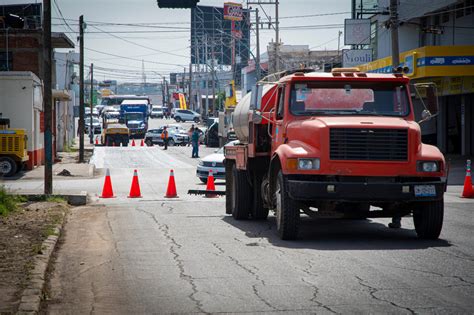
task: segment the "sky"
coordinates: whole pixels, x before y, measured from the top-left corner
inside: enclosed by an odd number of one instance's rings
[[[76,43],[79,15],[83,15],[87,25],[85,36],[85,64],[95,63],[94,77],[98,79],[116,79],[120,81],[141,81],[142,59],[147,76],[147,82],[158,82],[162,80],[162,75],[166,75],[170,72],[182,72],[184,67],[189,67],[190,55],[190,9],[159,9],[155,0],[52,0],[53,31],[64,31]],[[279,9],[282,44],[309,45],[313,50],[338,49],[338,32],[344,29],[336,25],[330,28],[295,30],[284,30],[288,26],[343,24],[345,18],[350,18],[351,0],[281,0]],[[267,43],[274,39],[275,30],[261,29],[261,53],[265,52]],[[216,6],[223,6],[224,0],[201,0],[199,5]],[[152,27],[144,27],[103,24],[105,23],[126,24],[153,23]],[[268,15],[274,18],[275,13],[273,4],[262,6]],[[252,38],[251,43],[255,53],[255,33],[251,33]],[[0,0],[2,2],[20,0]],[[341,36],[341,48],[344,41]],[[123,73],[118,74],[117,71],[127,71]],[[308,17],[306,15],[320,15]]]

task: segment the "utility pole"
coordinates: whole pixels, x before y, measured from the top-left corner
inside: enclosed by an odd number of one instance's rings
[[[275,62],[276,68],[276,72],[278,72],[280,71],[279,48],[280,43],[279,34],[279,0],[276,0],[275,3],[275,24],[276,22],[275,29],[276,44],[275,49],[275,54],[276,64]]]
[[[81,15],[79,19],[79,23],[80,33],[79,37],[80,45],[80,91],[79,99],[80,97],[79,104],[79,124],[78,128],[79,138],[79,163],[84,163],[84,129],[85,123],[84,118],[85,114],[84,101],[84,24],[83,15]]]
[[[390,5],[389,9],[390,13],[390,23],[391,37],[392,59],[392,64],[393,72],[398,72],[397,68],[398,68],[400,64],[399,55],[399,49],[398,30],[398,26],[399,22],[398,19],[398,15],[397,0],[390,0]]]
[[[338,33],[338,49],[337,47],[338,57],[340,54],[340,41],[342,33],[343,32],[339,30]]]
[[[188,91],[189,107],[190,109],[194,110],[194,100],[192,90],[192,78],[193,72],[192,67],[192,63],[190,63],[189,70],[189,93]]]
[[[163,107],[167,107],[168,106],[164,104],[166,104],[165,91],[165,79],[163,76],[162,89],[162,105]]]
[[[52,129],[52,119],[53,121],[52,112],[53,101],[52,94],[52,54],[51,31],[51,0],[43,0],[43,43],[44,81],[44,93],[43,97],[44,105],[44,137],[45,159],[44,186],[44,195],[51,195],[53,191],[53,181],[52,172],[53,152]]]
[[[260,23],[259,12],[258,7],[255,11],[256,17],[256,63],[256,70],[257,82],[260,80],[261,76],[260,54],[260,40],[259,35]]]
[[[90,70],[90,107],[89,128],[89,132],[90,144],[93,144],[93,136],[94,134],[92,120],[93,100],[94,95],[93,86],[93,63],[91,63]]]
[[[206,96],[205,109],[204,118],[206,119],[208,118],[209,106],[209,83],[209,74],[208,65],[209,67],[208,60],[208,38],[206,33],[205,35],[205,60],[206,68],[205,66],[206,72],[206,78],[205,82]]]

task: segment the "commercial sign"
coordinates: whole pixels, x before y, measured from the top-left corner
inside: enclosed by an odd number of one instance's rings
[[[372,50],[370,49],[362,49],[360,50],[343,50],[343,67],[355,67],[359,65],[367,63],[372,61]]]
[[[224,4],[224,19],[228,20],[237,21],[242,21],[243,17],[242,4],[239,3],[227,2],[225,3]]]
[[[345,19],[344,34],[344,45],[366,45],[370,44],[371,30],[371,23],[370,19]]]
[[[413,79],[428,77],[445,77],[474,76],[474,46],[426,46],[400,53],[400,67],[406,68],[405,74]],[[359,66],[360,70],[367,72],[378,73],[392,73],[393,69],[390,55],[388,57],[369,62]]]

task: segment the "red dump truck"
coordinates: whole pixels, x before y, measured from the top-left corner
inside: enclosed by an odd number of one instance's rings
[[[420,127],[415,118],[411,95],[414,89],[408,78],[401,74],[385,74],[365,73],[352,69],[334,69],[331,74],[306,71],[289,72],[267,82],[260,82],[255,91],[246,95],[236,107],[233,118],[233,127],[240,142],[225,146],[226,187],[226,213],[237,219],[266,219],[270,210],[275,212],[278,235],[283,239],[296,239],[298,235],[300,216],[302,212],[314,218],[351,218],[400,217],[412,214],[417,235],[423,239],[437,239],[442,228],[444,207],[443,196],[446,189],[446,170],[444,157],[437,147],[421,143]],[[421,117],[427,121],[438,112],[435,85],[426,84],[417,91],[425,107]]]

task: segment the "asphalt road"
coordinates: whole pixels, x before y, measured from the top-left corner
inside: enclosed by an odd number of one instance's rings
[[[51,278],[51,296],[46,309],[49,314],[80,313],[142,314],[147,313],[353,313],[472,313],[474,309],[474,218],[474,202],[450,196],[446,205],[445,224],[440,241],[421,241],[416,238],[411,218],[403,219],[403,229],[397,230],[386,229],[387,219],[360,221],[316,221],[303,216],[301,239],[293,242],[281,241],[276,237],[274,216],[263,222],[235,221],[224,213],[224,198],[207,198],[186,195],[187,189],[203,187],[195,175],[196,160],[189,158],[190,148],[176,147],[164,152],[160,147],[145,148],[100,148],[93,159],[97,166],[110,168],[117,197],[113,199],[95,199],[92,205],[75,209],[69,217]],[[143,199],[130,199],[126,197],[134,168],[138,168]],[[175,170],[179,199],[163,199],[170,167]],[[201,156],[213,151],[204,147]],[[84,180],[84,186],[93,184]]]

